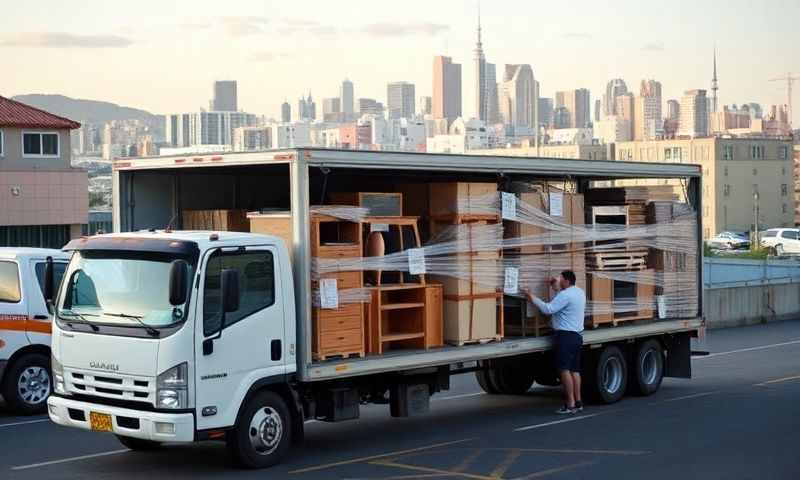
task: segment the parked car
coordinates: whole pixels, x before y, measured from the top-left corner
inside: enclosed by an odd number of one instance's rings
[[[749,238],[742,234],[733,232],[726,231],[718,234],[707,242],[710,247],[716,249],[750,249],[750,242]]]
[[[794,254],[800,254],[800,229],[794,228],[774,228],[767,230],[761,234],[761,246],[770,249],[775,255]]]

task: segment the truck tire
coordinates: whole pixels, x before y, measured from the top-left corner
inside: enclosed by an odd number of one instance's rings
[[[136,451],[149,451],[158,449],[162,444],[159,442],[142,439],[131,437],[116,435],[117,438],[122,445],[131,450]]]
[[[494,379],[493,383],[498,387],[498,393],[506,395],[522,395],[529,391],[534,382],[534,374],[533,369],[524,365],[520,364],[522,362],[498,362],[494,368],[488,372],[489,377]]]
[[[262,391],[255,394],[244,406],[234,430],[227,435],[227,446],[233,460],[239,466],[252,469],[270,467],[280,462],[288,451],[291,444],[292,431],[291,416],[287,407],[281,396],[271,391]]]
[[[586,392],[591,399],[599,403],[610,404],[619,401],[626,392],[628,372],[626,357],[621,349],[615,345],[608,345],[599,352],[596,357],[592,358],[587,365],[585,378]]]
[[[494,384],[492,380],[489,375],[489,370],[479,370],[475,372],[475,376],[478,383],[481,388],[485,393],[494,395],[499,393],[498,388]]]
[[[658,341],[651,339],[640,344],[633,357],[633,363],[632,367],[633,373],[632,380],[629,384],[631,393],[642,396],[650,395],[656,392],[659,388],[663,379],[664,369],[664,355],[662,346]]]
[[[52,390],[52,375],[50,367],[50,359],[45,355],[38,353],[29,353],[23,355],[14,361],[6,371],[3,388],[3,397],[12,411],[21,415],[31,415],[45,412],[47,399]]]

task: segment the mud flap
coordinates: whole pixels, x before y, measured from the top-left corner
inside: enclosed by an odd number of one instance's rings
[[[685,332],[667,336],[664,339],[665,347],[667,351],[666,356],[665,377],[680,378],[691,378],[691,341],[689,332]]]

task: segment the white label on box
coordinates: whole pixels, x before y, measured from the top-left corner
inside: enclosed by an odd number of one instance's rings
[[[409,273],[413,275],[426,274],[426,267],[424,253],[424,248],[413,248],[407,250],[408,254]]]
[[[519,269],[515,267],[508,267],[505,269],[504,284],[504,293],[511,295],[517,294],[519,290],[518,287]]]
[[[337,309],[339,305],[339,300],[337,284],[337,279],[332,279],[326,278],[320,280],[320,306],[324,309]]]
[[[532,318],[536,315],[536,310],[532,302],[526,302],[525,316],[528,318]]]
[[[371,223],[370,226],[370,232],[389,232],[389,225],[387,224],[375,223]]]
[[[658,315],[659,319],[664,319],[667,317],[667,313],[666,298],[662,295],[658,295],[660,296],[656,296],[657,301],[657,305]]]
[[[549,195],[550,211],[550,215],[559,217],[563,216],[563,193],[559,192],[550,192]]]
[[[508,220],[517,220],[516,211],[516,197],[513,193],[501,192],[502,210],[502,218]]]

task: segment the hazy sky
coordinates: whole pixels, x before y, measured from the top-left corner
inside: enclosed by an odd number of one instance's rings
[[[240,108],[254,113],[279,116],[279,104],[287,97],[294,111],[299,95],[310,89],[316,99],[338,95],[338,85],[345,76],[354,81],[356,97],[372,97],[385,102],[387,81],[407,80],[416,84],[417,97],[432,93],[432,56],[446,53],[463,65],[464,114],[474,114],[472,50],[475,42],[476,0],[335,1],[169,0],[125,2],[96,0],[42,0],[17,8],[5,8],[0,19],[0,53],[3,59],[0,96],[28,93],[58,93],[80,98],[105,100],[162,113],[207,108],[213,79],[238,79]],[[610,78],[622,77],[636,92],[643,77],[661,80],[665,99],[678,97],[686,89],[709,88],[713,45],[717,45],[721,105],[754,101],[764,104],[785,103],[785,83],[766,81],[790,71],[800,74],[800,0],[745,1],[675,0],[664,2],[631,0],[597,1],[488,0],[482,4],[484,50],[489,61],[496,63],[500,81],[504,63],[530,63],[545,97],[560,89],[589,88],[595,101]]]

